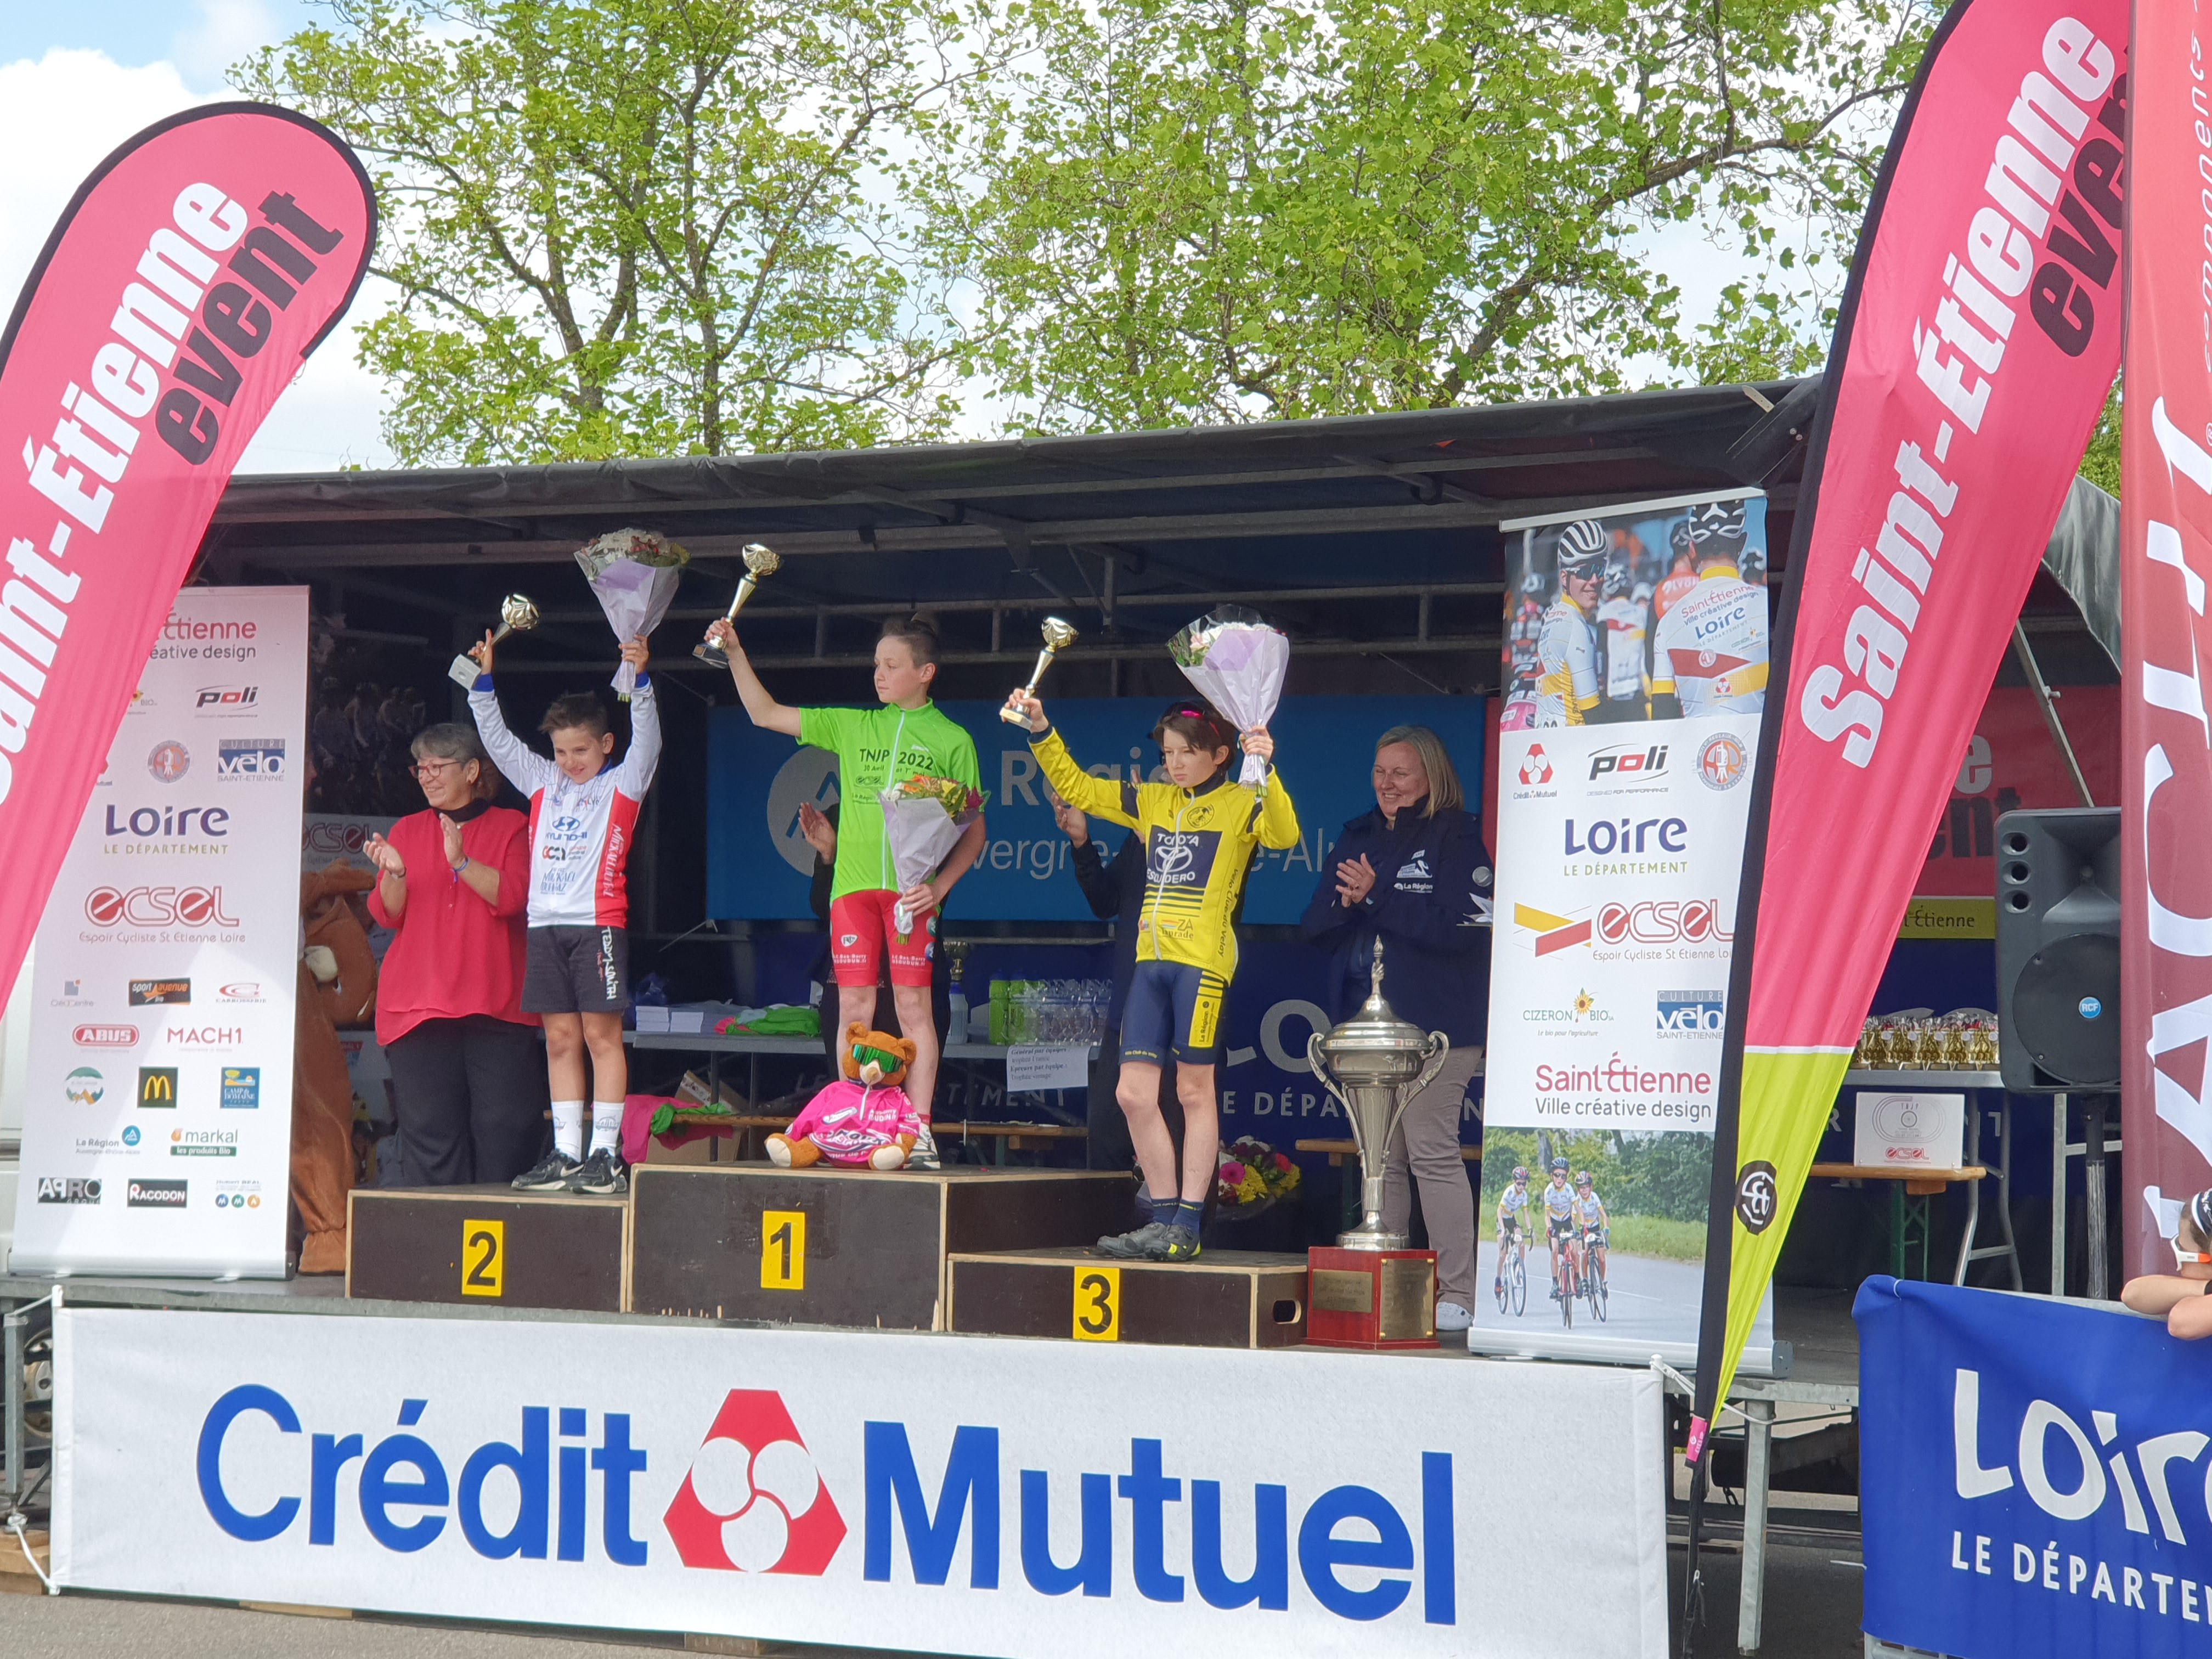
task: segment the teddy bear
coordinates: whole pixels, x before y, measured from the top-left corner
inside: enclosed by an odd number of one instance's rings
[[[832,1164],[896,1171],[903,1166],[921,1131],[917,1112],[902,1085],[917,1051],[914,1043],[853,1022],[846,1027],[842,1046],[842,1078],[831,1081],[810,1101],[785,1133],[770,1134],[764,1144],[770,1161],[781,1168],[805,1169],[825,1158]]]

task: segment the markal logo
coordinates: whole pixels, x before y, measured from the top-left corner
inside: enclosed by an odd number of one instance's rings
[[[1646,748],[1617,745],[1592,754],[1589,779],[1593,781],[1602,776],[1612,776],[1620,781],[1639,781],[1661,775],[1666,771],[1668,745],[1658,744]]]
[[[1538,786],[1550,783],[1554,776],[1553,769],[1541,744],[1533,744],[1521,764],[1518,775],[1520,782],[1525,786]]]
[[[126,1206],[180,1209],[187,1207],[189,1182],[184,1180],[133,1179],[129,1182],[126,1193]]]
[[[101,1182],[97,1178],[58,1177],[39,1177],[36,1187],[36,1201],[41,1204],[96,1205],[101,1202]]]
[[[127,1048],[136,1047],[140,1040],[139,1028],[128,1024],[80,1024],[73,1030],[74,1046],[100,1048]]]
[[[286,745],[282,738],[227,738],[218,741],[217,782],[238,781],[282,781],[288,775]]]
[[[166,785],[173,785],[181,781],[190,770],[191,757],[188,749],[180,743],[170,740],[157,744],[149,753],[147,763],[148,771],[156,781]]]
[[[226,912],[222,886],[162,886],[99,887],[88,893],[83,908],[87,920],[95,927],[183,927],[195,929],[240,926]]]
[[[189,978],[155,980],[135,980],[129,982],[128,1002],[131,1006],[143,1006],[189,1005],[191,1001],[191,981]]]
[[[1719,733],[1707,739],[1700,750],[1696,769],[1700,781],[1711,789],[1723,791],[1733,788],[1747,774],[1750,761],[1743,744],[1731,733]]]
[[[216,685],[198,688],[194,695],[194,714],[204,716],[238,716],[258,712],[258,687],[252,685]]]
[[[104,1094],[105,1082],[103,1075],[94,1068],[87,1066],[73,1069],[64,1079],[64,1096],[73,1105],[86,1108],[97,1104]]]
[[[230,1158],[237,1155],[239,1136],[237,1130],[181,1128],[172,1131],[169,1152],[172,1157],[200,1157]]]
[[[1514,907],[1516,925],[1535,934],[1534,952],[1540,957],[1591,941],[1594,925],[1590,919],[1577,921],[1541,911],[1531,906],[1517,904]]]
[[[732,1390],[727,1395],[663,1520],[680,1559],[688,1567],[818,1577],[826,1571],[848,1529],[779,1394],[766,1390]]]
[[[1656,1032],[1662,1036],[1721,1036],[1724,1025],[1725,994],[1720,991],[1662,990],[1656,994]]]

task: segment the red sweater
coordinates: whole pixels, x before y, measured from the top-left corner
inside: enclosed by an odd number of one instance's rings
[[[495,909],[451,871],[447,860],[439,813],[427,810],[398,820],[386,837],[406,864],[405,907],[395,920],[382,903],[381,883],[369,894],[368,907],[376,921],[396,933],[380,968],[375,1028],[380,1043],[391,1043],[425,1020],[481,1014],[526,1025],[541,1023],[520,1007],[526,952],[525,919],[530,876],[528,821],[518,811],[493,805],[462,825],[463,848],[470,859],[500,872],[499,902]]]

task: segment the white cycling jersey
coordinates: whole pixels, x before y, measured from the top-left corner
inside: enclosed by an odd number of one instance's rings
[[[1577,1196],[1574,1207],[1575,1219],[1583,1226],[1595,1226],[1600,1224],[1603,1214],[1602,1202],[1593,1188],[1587,1200]]]
[[[1573,599],[1563,594],[1544,614],[1538,642],[1540,673],[1537,687],[1536,725],[1540,727],[1585,724],[1586,712],[1599,702],[1604,687],[1598,669],[1595,641],[1589,619]]]
[[[1638,701],[1644,690],[1644,659],[1647,632],[1647,605],[1624,595],[1605,601],[1599,608],[1598,619],[1605,632],[1605,696],[1615,702]]]
[[[1572,1218],[1576,1200],[1572,1188],[1559,1185],[1547,1185],[1542,1193],[1547,1216],[1555,1220],[1567,1220]]]
[[[1500,1199],[1500,1208],[1507,1217],[1516,1218],[1528,1207],[1530,1196],[1525,1188],[1509,1187]]]
[[[661,744],[655,694],[649,678],[641,674],[632,696],[632,740],[622,760],[579,784],[514,736],[503,720],[490,676],[480,676],[470,695],[470,704],[486,750],[501,773],[530,799],[531,860],[527,926],[627,926],[626,865],[641,805],[653,776]]]
[[[1742,581],[1734,566],[1717,565],[1702,571],[1698,588],[1674,603],[1660,623],[1655,641],[1654,693],[1675,695],[1686,718],[1759,712],[1763,708],[1769,663],[1767,599],[1765,589]]]

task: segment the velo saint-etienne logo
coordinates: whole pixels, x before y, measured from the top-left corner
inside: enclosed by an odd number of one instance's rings
[[[689,1567],[818,1577],[825,1571],[848,1530],[780,1395],[769,1390],[732,1390],[726,1398],[663,1520],[679,1559]]]

